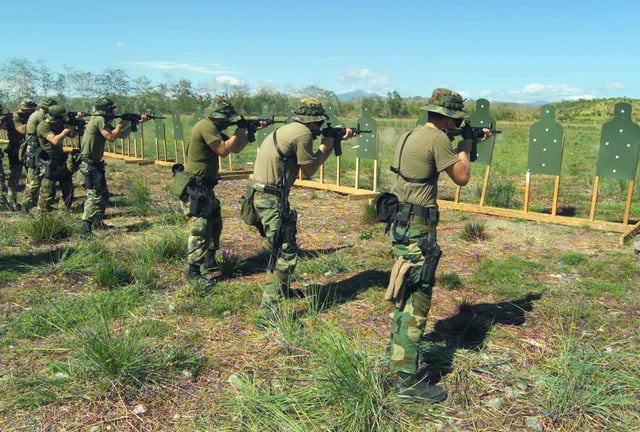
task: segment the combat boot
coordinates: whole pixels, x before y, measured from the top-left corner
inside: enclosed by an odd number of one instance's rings
[[[437,403],[447,399],[447,392],[440,386],[428,384],[422,376],[422,378],[412,374],[402,372],[398,372],[398,374],[395,388],[397,397],[403,399],[419,402]]]
[[[208,251],[205,256],[205,261],[203,265],[203,266],[206,271],[214,271],[218,269],[218,265],[216,260],[215,257],[215,251]]]
[[[92,234],[92,223],[91,221],[83,220],[82,223],[81,235],[84,237],[90,237]]]
[[[194,282],[200,281],[201,282],[208,282],[208,280],[203,276],[202,275],[200,271],[200,265],[198,264],[189,264],[186,271],[186,277],[187,281]]]

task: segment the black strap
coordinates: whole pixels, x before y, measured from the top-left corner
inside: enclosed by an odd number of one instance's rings
[[[391,166],[390,169],[393,173],[399,176],[404,180],[408,182],[412,183],[427,184],[432,177],[419,178],[411,177],[406,176],[401,173],[400,168],[402,157],[403,150],[406,143],[413,130],[412,129],[405,137],[400,150],[398,161],[398,168]]]

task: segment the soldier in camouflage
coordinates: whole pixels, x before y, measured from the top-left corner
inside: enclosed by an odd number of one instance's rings
[[[393,316],[389,349],[391,370],[397,372],[396,393],[400,398],[430,402],[438,402],[446,398],[446,392],[441,386],[428,384],[426,374],[418,372],[419,348],[431,302],[435,270],[440,254],[436,239],[436,226],[438,221],[437,198],[437,184],[440,173],[444,171],[457,185],[466,186],[470,176],[469,154],[471,150],[472,138],[463,136],[456,149],[452,149],[450,141],[443,129],[458,128],[465,117],[463,97],[449,89],[439,88],[434,90],[428,104],[424,108],[427,112],[427,122],[402,135],[396,146],[392,170],[395,174],[390,192],[398,197],[399,204],[398,211],[391,225],[390,236],[396,261],[392,270],[389,286],[385,298],[393,301],[396,307]],[[483,140],[487,139],[492,132],[485,128]]]
[[[107,207],[109,195],[106,178],[104,157],[105,145],[106,141],[112,142],[119,138],[126,138],[131,132],[131,126],[129,121],[121,120],[117,126],[113,125],[116,106],[111,98],[102,97],[97,99],[94,106],[94,114],[86,127],[82,139],[79,169],[85,179],[86,196],[82,218],[83,226],[83,236],[91,236],[94,229],[110,228],[104,222],[105,212]],[[142,115],[140,122],[147,121],[146,115]]]
[[[22,172],[23,164],[19,154],[21,146],[25,138],[27,122],[29,117],[35,110],[37,106],[35,102],[30,99],[23,99],[20,103],[18,109],[6,121],[6,126],[9,143],[5,152],[8,157],[10,171],[8,182],[8,192],[7,197],[9,202],[16,210],[20,208],[17,199]]]
[[[334,137],[323,137],[317,151],[313,152],[313,140],[320,135],[321,127],[328,118],[320,101],[314,98],[306,98],[301,100],[290,123],[279,128],[265,138],[261,145],[255,164],[253,178],[254,208],[261,221],[267,239],[271,248],[272,270],[268,272],[259,311],[258,327],[272,326],[282,299],[297,294],[290,287],[290,278],[297,264],[296,223],[296,213],[290,210],[288,202],[281,203],[282,196],[286,198],[300,170],[304,176],[312,176],[331,154],[334,144]],[[273,251],[274,237],[279,229],[282,230],[282,244],[278,251]],[[352,129],[347,129],[343,139],[348,139],[354,136]],[[285,214],[281,214],[281,208],[287,209]]]
[[[3,165],[4,152],[0,147],[0,210],[14,210],[13,206],[8,202],[7,198],[7,194],[6,177]],[[6,130],[7,116],[9,115],[4,113],[4,108],[0,103],[0,130]]]
[[[40,212],[48,212],[52,210],[56,199],[57,186],[60,186],[62,198],[66,209],[70,209],[73,201],[74,193],[74,187],[72,179],[72,174],[67,167],[68,154],[64,152],[63,145],[65,138],[76,136],[77,130],[72,126],[65,123],[68,119],[66,109],[59,105],[54,105],[49,108],[44,121],[39,123],[36,130],[41,150],[39,156],[42,164],[43,176],[38,205]]]
[[[188,281],[196,281],[209,282],[201,273],[201,265],[207,270],[213,270],[216,266],[215,255],[220,246],[220,236],[223,228],[220,201],[216,198],[214,188],[219,180],[219,156],[224,157],[232,153],[240,153],[249,142],[247,128],[238,127],[230,137],[223,133],[229,122],[238,117],[233,105],[227,100],[215,99],[205,111],[205,118],[195,124],[185,151],[185,170],[191,177],[190,186],[187,190],[188,197],[182,204],[185,215],[189,218],[189,229],[186,277]]]
[[[23,160],[27,172],[26,181],[25,197],[22,202],[22,210],[28,213],[30,209],[37,205],[41,184],[41,164],[39,160],[39,142],[37,134],[37,126],[44,120],[49,108],[58,104],[53,98],[46,98],[41,100],[36,111],[30,115],[27,122],[25,142],[23,143],[21,151],[24,155]]]

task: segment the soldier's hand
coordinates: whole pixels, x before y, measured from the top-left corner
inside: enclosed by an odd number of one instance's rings
[[[343,135],[342,140],[346,140],[356,136],[356,133],[350,128],[346,128],[345,130],[345,134]]]
[[[485,128],[482,129],[482,130],[484,134],[479,141],[482,142],[486,140],[492,136],[492,134],[491,129]]]
[[[139,117],[139,122],[142,123],[147,121],[150,120],[148,116],[145,114],[141,114]]]

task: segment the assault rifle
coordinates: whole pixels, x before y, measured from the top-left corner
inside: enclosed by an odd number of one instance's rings
[[[131,125],[131,130],[135,133],[138,129],[138,125],[142,119],[143,114],[131,113],[121,113],[123,114],[114,115],[113,118],[119,118],[122,120],[129,121]],[[146,114],[147,119],[166,119],[162,116],[157,116]]]
[[[230,122],[224,122],[224,126],[226,127],[234,125],[238,128],[244,128],[248,129],[248,138],[249,142],[255,142],[255,133],[261,122],[266,123],[265,127],[278,123],[286,123],[286,120],[275,120],[273,113],[269,118],[245,119],[242,115],[239,120]]]
[[[330,122],[327,126],[320,131],[321,134],[326,137],[330,137],[334,138],[334,150],[335,156],[340,156],[342,152],[341,144],[342,138],[345,134],[347,128],[339,127],[332,127]],[[354,133],[356,135],[360,135],[364,133],[372,133],[371,130],[361,130],[359,122],[355,128],[350,128]]]
[[[477,145],[480,138],[484,136],[483,128],[489,129],[492,134],[497,134],[502,133],[502,131],[493,129],[493,124],[491,124],[487,127],[472,127],[468,121],[466,121],[462,128],[452,129],[445,129],[443,130],[447,135],[451,142],[454,140],[456,136],[460,136],[464,139],[472,139],[472,148],[469,157],[471,162],[477,161]]]
[[[69,118],[64,122],[67,124],[75,127],[77,131],[79,136],[83,136],[86,126],[86,121],[82,118],[87,117],[93,115],[91,113],[83,112],[68,112],[67,117]]]

